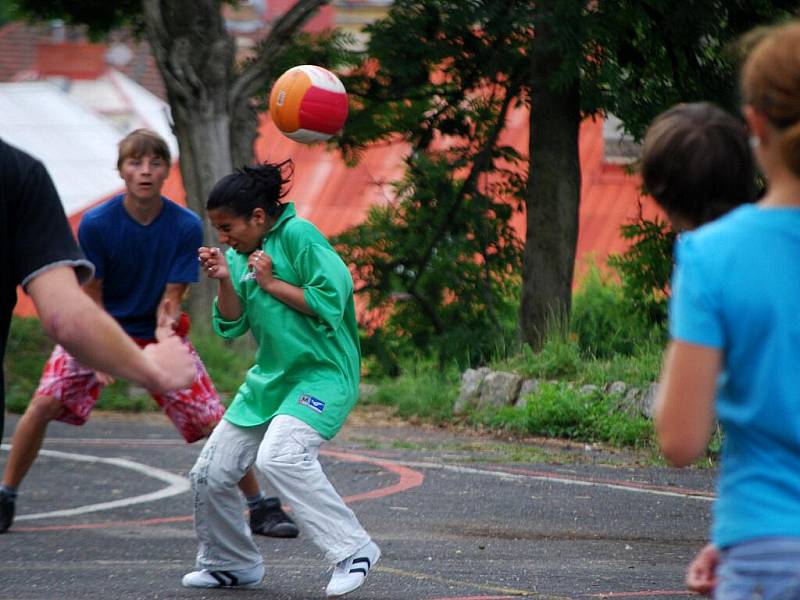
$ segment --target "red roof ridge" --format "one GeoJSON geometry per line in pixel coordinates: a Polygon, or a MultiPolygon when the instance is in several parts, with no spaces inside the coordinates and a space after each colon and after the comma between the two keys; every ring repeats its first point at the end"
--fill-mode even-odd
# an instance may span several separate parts
{"type": "Polygon", "coordinates": [[[6,24],[0,27],[0,38],[1,38],[10,33],[15,31],[25,25],[21,22],[17,21],[6,23],[6,24]]]}

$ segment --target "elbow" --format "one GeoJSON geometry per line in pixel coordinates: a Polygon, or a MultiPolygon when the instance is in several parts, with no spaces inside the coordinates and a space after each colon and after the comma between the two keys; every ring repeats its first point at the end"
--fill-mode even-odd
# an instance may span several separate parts
{"type": "Polygon", "coordinates": [[[699,457],[705,447],[704,443],[700,443],[691,439],[685,432],[676,431],[672,432],[666,431],[662,428],[657,428],[657,435],[660,452],[670,464],[677,467],[685,467],[694,463],[699,457]]]}
{"type": "Polygon", "coordinates": [[[80,339],[84,329],[84,325],[81,320],[72,315],[68,315],[61,311],[55,311],[55,312],[41,316],[41,323],[45,334],[52,340],[66,348],[72,347],[76,341],[80,339]]]}
{"type": "Polygon", "coordinates": [[[692,451],[680,444],[670,444],[662,442],[660,444],[661,453],[670,464],[676,467],[687,467],[694,463],[699,456],[699,454],[692,451]]]}
{"type": "Polygon", "coordinates": [[[105,314],[89,296],[78,289],[74,294],[65,294],[62,302],[37,305],[42,327],[46,335],[69,351],[77,344],[82,343],[91,331],[99,325],[97,316],[105,314]]]}

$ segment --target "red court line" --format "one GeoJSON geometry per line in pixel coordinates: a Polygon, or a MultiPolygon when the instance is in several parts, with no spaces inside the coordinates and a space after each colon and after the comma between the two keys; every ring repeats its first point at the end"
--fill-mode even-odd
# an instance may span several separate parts
{"type": "Polygon", "coordinates": [[[432,599],[430,600],[499,600],[519,598],[519,596],[462,596],[460,597],[444,597],[432,599]]]}
{"type": "Polygon", "coordinates": [[[398,475],[400,479],[396,484],[366,492],[346,497],[345,501],[349,503],[379,498],[398,493],[420,486],[424,480],[424,475],[420,472],[407,467],[364,456],[331,450],[322,452],[322,454],[350,462],[363,462],[373,464],[398,475]]]}
{"type": "Polygon", "coordinates": [[[519,598],[519,596],[461,596],[455,597],[451,596],[447,596],[443,598],[433,598],[430,600],[505,600],[509,598],[519,598]]]}
{"type": "Polygon", "coordinates": [[[694,596],[699,595],[694,592],[687,590],[647,590],[649,591],[627,592],[616,592],[585,594],[581,597],[608,598],[620,598],[637,597],[660,596],[694,596]]]}
{"type": "MultiPolygon", "coordinates": [[[[401,466],[364,456],[345,452],[324,450],[320,453],[346,462],[367,463],[375,465],[398,475],[400,479],[397,483],[354,495],[343,497],[345,502],[350,503],[380,498],[396,494],[420,486],[424,481],[424,475],[420,472],[407,467],[401,466]]],[[[158,518],[142,520],[116,521],[109,521],[98,523],[70,525],[58,525],[35,527],[14,527],[12,531],[29,532],[101,529],[115,527],[161,525],[161,524],[193,521],[193,516],[182,516],[158,518]]]]}

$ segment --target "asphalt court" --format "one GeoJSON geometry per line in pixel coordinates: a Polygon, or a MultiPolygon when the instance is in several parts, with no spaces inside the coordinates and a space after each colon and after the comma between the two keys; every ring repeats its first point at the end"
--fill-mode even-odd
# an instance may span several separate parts
{"type": "MultiPolygon", "coordinates": [[[[682,587],[684,567],[705,540],[713,489],[713,471],[645,467],[618,457],[582,457],[580,448],[557,452],[546,460],[508,459],[512,455],[473,437],[385,422],[363,415],[352,422],[333,443],[326,445],[321,461],[330,478],[383,550],[383,557],[362,589],[347,597],[368,600],[486,600],[502,598],[681,598],[690,595],[682,587]]],[[[187,590],[180,587],[180,577],[193,567],[196,546],[191,517],[192,498],[186,476],[202,446],[183,444],[168,422],[159,416],[133,417],[97,415],[83,428],[51,424],[44,450],[21,489],[17,519],[8,534],[0,536],[0,600],[133,598],[264,598],[280,600],[321,599],[330,573],[318,550],[302,535],[294,541],[256,537],[265,558],[267,574],[255,590],[187,590]]],[[[7,437],[17,420],[12,416],[7,423],[7,437]]],[[[8,455],[0,451],[0,466],[8,455]]]]}

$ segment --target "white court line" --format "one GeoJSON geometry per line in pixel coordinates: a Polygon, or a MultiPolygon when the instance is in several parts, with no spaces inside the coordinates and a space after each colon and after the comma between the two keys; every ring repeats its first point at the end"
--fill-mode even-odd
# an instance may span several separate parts
{"type": "MultiPolygon", "coordinates": [[[[159,500],[180,494],[190,490],[190,484],[187,478],[155,467],[125,459],[115,458],[110,458],[48,450],[40,450],[40,454],[69,460],[92,463],[102,463],[128,469],[165,482],[170,485],[158,491],[133,497],[81,506],[76,508],[16,516],[14,521],[19,521],[71,516],[113,509],[148,502],[159,500]]],[[[8,451],[11,447],[7,444],[2,444],[0,449],[8,451]]]]}
{"type": "Polygon", "coordinates": [[[631,492],[683,498],[712,502],[716,499],[712,496],[704,496],[695,494],[645,488],[637,486],[627,486],[620,483],[616,483],[558,477],[557,475],[549,476],[528,474],[510,473],[502,471],[494,471],[462,466],[437,463],[406,461],[387,460],[381,459],[385,462],[409,467],[437,469],[467,474],[474,474],[497,477],[501,479],[518,481],[531,479],[535,480],[559,483],[566,485],[571,485],[591,487],[602,487],[631,492]]]}

